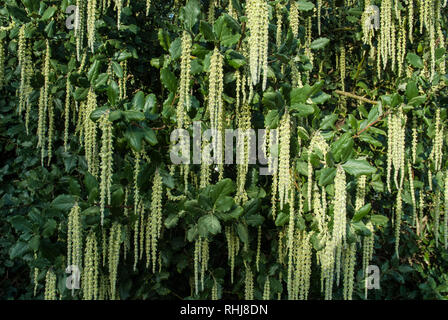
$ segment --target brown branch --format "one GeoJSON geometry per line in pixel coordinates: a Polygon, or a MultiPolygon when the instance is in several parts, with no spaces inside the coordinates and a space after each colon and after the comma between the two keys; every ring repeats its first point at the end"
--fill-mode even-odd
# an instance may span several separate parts
{"type": "Polygon", "coordinates": [[[242,44],[242,43],[244,36],[246,28],[246,24],[245,21],[242,25],[242,31],[241,36],[237,45],[236,50],[237,51],[239,50],[242,44]]]}
{"type": "Polygon", "coordinates": [[[356,95],[348,92],[346,92],[339,90],[334,90],[334,93],[341,95],[342,95],[355,99],[371,104],[375,105],[379,102],[377,101],[371,100],[367,98],[359,96],[356,95]]]}
{"type": "Polygon", "coordinates": [[[358,132],[357,133],[357,134],[352,137],[354,138],[358,138],[361,134],[367,130],[375,124],[380,121],[385,117],[390,114],[390,111],[388,111],[382,115],[376,120],[367,125],[365,128],[358,132]]]}

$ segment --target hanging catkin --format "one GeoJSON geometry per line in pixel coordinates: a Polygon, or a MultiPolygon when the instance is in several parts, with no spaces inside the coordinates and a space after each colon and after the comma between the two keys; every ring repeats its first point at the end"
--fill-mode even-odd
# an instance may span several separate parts
{"type": "Polygon", "coordinates": [[[208,109],[210,120],[210,127],[213,132],[214,137],[213,142],[214,157],[215,161],[218,165],[219,175],[219,179],[223,178],[223,141],[224,126],[223,119],[224,115],[223,96],[222,98],[224,85],[223,82],[224,75],[223,74],[223,57],[219,51],[218,47],[215,47],[213,54],[210,61],[209,82],[208,105],[208,109]]]}
{"type": "Polygon", "coordinates": [[[94,232],[90,232],[87,237],[84,257],[84,267],[82,280],[83,300],[98,300],[99,285],[98,287],[99,271],[99,256],[97,240],[94,232]]]}
{"type": "Polygon", "coordinates": [[[290,167],[290,125],[291,120],[290,116],[287,111],[283,116],[280,125],[279,140],[280,138],[279,155],[279,171],[278,190],[280,209],[283,209],[283,204],[287,202],[287,197],[289,193],[291,188],[290,167]]]}
{"type": "Polygon", "coordinates": [[[110,284],[111,299],[114,300],[117,298],[116,291],[116,286],[118,271],[118,266],[119,262],[122,232],[121,225],[116,221],[112,226],[110,232],[108,246],[108,265],[110,284]]]}
{"type": "Polygon", "coordinates": [[[177,127],[180,129],[184,128],[186,115],[186,110],[190,109],[190,83],[191,61],[191,50],[192,42],[190,34],[186,31],[184,31],[182,37],[182,44],[181,67],[180,79],[179,92],[179,101],[178,101],[176,114],[177,116],[177,127]]]}
{"type": "Polygon", "coordinates": [[[110,206],[111,200],[111,191],[113,168],[113,136],[112,132],[113,128],[112,123],[109,119],[109,112],[105,112],[100,118],[99,121],[99,125],[102,131],[101,142],[101,150],[99,155],[101,160],[101,164],[100,165],[101,169],[100,192],[100,201],[101,221],[101,225],[103,225],[104,215],[104,211],[106,204],[110,206]]]}
{"type": "Polygon", "coordinates": [[[87,3],[87,36],[88,46],[93,54],[94,51],[95,33],[96,11],[97,5],[97,1],[95,0],[88,0],[87,3]]]}
{"type": "Polygon", "coordinates": [[[337,281],[339,281],[340,266],[342,249],[345,244],[346,230],[346,200],[347,196],[346,189],[346,178],[344,169],[339,165],[338,165],[336,173],[335,182],[334,214],[333,231],[333,236],[332,241],[334,242],[335,250],[336,250],[335,254],[337,281]]]}
{"type": "Polygon", "coordinates": [[[151,245],[152,270],[154,274],[155,272],[157,256],[157,249],[158,239],[160,238],[162,223],[162,203],[163,189],[162,178],[159,172],[159,169],[156,169],[153,181],[151,204],[150,215],[148,216],[147,231],[151,238],[150,247],[151,245]]]}
{"type": "Polygon", "coordinates": [[[57,279],[56,276],[52,270],[51,269],[47,271],[45,283],[45,290],[44,299],[47,300],[56,300],[56,283],[57,279]]]}
{"type": "Polygon", "coordinates": [[[268,32],[269,20],[269,14],[268,5],[265,0],[248,0],[246,6],[246,14],[248,18],[247,26],[250,33],[248,42],[250,55],[249,53],[250,72],[253,85],[259,84],[262,75],[263,75],[262,88],[263,92],[266,89],[268,68],[268,50],[269,36],[268,32]]]}
{"type": "Polygon", "coordinates": [[[67,266],[73,265],[81,269],[82,263],[82,242],[83,244],[82,235],[82,230],[80,208],[77,202],[71,209],[68,216],[67,233],[67,266]]]}

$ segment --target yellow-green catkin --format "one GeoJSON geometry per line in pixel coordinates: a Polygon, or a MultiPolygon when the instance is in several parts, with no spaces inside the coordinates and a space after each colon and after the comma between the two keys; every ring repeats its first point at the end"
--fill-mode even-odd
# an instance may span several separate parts
{"type": "Polygon", "coordinates": [[[338,282],[340,270],[341,255],[343,246],[345,244],[346,232],[346,200],[347,196],[346,189],[346,178],[344,169],[338,164],[335,180],[335,188],[334,211],[333,234],[332,242],[333,240],[336,252],[335,253],[336,268],[337,282],[338,282]]]}
{"type": "Polygon", "coordinates": [[[416,164],[417,154],[418,134],[417,127],[417,120],[415,116],[414,115],[412,122],[412,164],[416,164]]]}
{"type": "Polygon", "coordinates": [[[410,192],[412,204],[412,213],[413,211],[412,220],[412,225],[414,226],[419,223],[418,222],[417,219],[418,219],[417,214],[417,207],[415,195],[414,182],[414,176],[411,164],[408,160],[408,164],[409,182],[410,192]]]}
{"type": "Polygon", "coordinates": [[[70,71],[67,75],[66,84],[65,100],[64,119],[64,151],[67,152],[68,150],[68,135],[69,131],[70,111],[70,95],[71,91],[70,86],[70,71]]]}
{"type": "Polygon", "coordinates": [[[270,300],[270,283],[269,276],[267,276],[265,281],[263,293],[263,300],[270,300]]]}
{"type": "Polygon", "coordinates": [[[290,154],[291,120],[290,116],[287,111],[283,116],[280,123],[279,138],[280,142],[279,149],[279,162],[278,185],[278,192],[280,208],[282,210],[283,206],[288,200],[287,198],[291,188],[290,163],[290,154]]]}
{"type": "Polygon", "coordinates": [[[281,4],[277,4],[276,9],[277,28],[276,33],[276,46],[279,47],[280,47],[282,39],[282,31],[283,15],[282,13],[283,7],[281,4]]]}
{"type": "Polygon", "coordinates": [[[81,105],[85,107],[79,109],[83,113],[82,118],[83,123],[82,130],[84,137],[84,148],[87,165],[89,173],[96,177],[98,173],[97,148],[97,124],[91,120],[90,115],[97,107],[97,97],[93,89],[91,88],[88,93],[87,97],[87,101],[86,105],[81,105]]]}
{"type": "Polygon", "coordinates": [[[395,215],[395,222],[394,220],[395,228],[395,251],[398,258],[399,256],[399,248],[400,232],[402,217],[402,191],[401,187],[398,191],[398,192],[396,200],[395,215]]]}
{"type": "Polygon", "coordinates": [[[85,32],[86,18],[85,16],[86,12],[86,1],[84,0],[76,0],[76,8],[77,8],[75,12],[75,24],[74,33],[76,40],[76,53],[77,59],[79,62],[80,58],[80,54],[83,47],[83,41],[85,32]]]}
{"type": "Polygon", "coordinates": [[[214,280],[214,283],[212,288],[212,292],[211,299],[213,300],[217,300],[219,299],[218,294],[218,285],[216,280],[214,280]]]}
{"type": "Polygon", "coordinates": [[[344,268],[343,275],[344,273],[343,280],[343,296],[344,300],[352,300],[352,298],[355,274],[354,274],[356,259],[356,242],[346,245],[344,252],[344,263],[343,270],[344,268]]]}
{"type": "Polygon", "coordinates": [[[388,120],[388,135],[387,180],[387,187],[389,192],[391,192],[391,188],[390,184],[392,165],[394,169],[394,181],[397,189],[401,189],[403,184],[405,173],[405,133],[407,117],[403,113],[401,106],[396,114],[389,115],[388,120]]]}
{"type": "Polygon", "coordinates": [[[151,6],[151,0],[146,0],[146,8],[145,13],[147,17],[149,15],[149,11],[151,6]]]}
{"type": "Polygon", "coordinates": [[[365,280],[365,299],[367,299],[367,269],[373,256],[374,242],[374,229],[373,224],[369,221],[366,225],[366,226],[371,232],[371,234],[369,235],[364,236],[362,242],[362,269],[365,280]]]}
{"type": "Polygon", "coordinates": [[[199,271],[200,263],[201,247],[202,249],[201,243],[201,239],[199,236],[198,238],[195,242],[194,253],[194,280],[195,294],[198,295],[199,291],[199,271]]]}
{"type": "Polygon", "coordinates": [[[56,295],[56,284],[57,278],[53,271],[51,269],[47,271],[45,282],[45,288],[44,299],[47,300],[57,300],[56,295]]]}
{"type": "Polygon", "coordinates": [[[204,285],[205,273],[208,269],[209,251],[209,242],[207,238],[204,238],[201,244],[201,290],[204,290],[204,285]]]}
{"type": "Polygon", "coordinates": [[[414,0],[408,0],[408,4],[407,8],[408,12],[408,36],[411,44],[412,42],[413,44],[413,36],[414,12],[414,0]]]}
{"type": "Polygon", "coordinates": [[[5,77],[4,78],[5,74],[5,51],[3,41],[3,39],[0,39],[0,88],[3,86],[5,77]]]}
{"type": "Polygon", "coordinates": [[[38,147],[41,147],[41,162],[43,166],[43,160],[45,152],[45,142],[46,122],[45,117],[46,119],[46,114],[48,109],[49,97],[49,86],[50,64],[50,49],[49,42],[50,41],[46,40],[46,49],[43,66],[44,86],[41,88],[39,102],[38,127],[38,147]]]}
{"type": "Polygon", "coordinates": [[[209,23],[213,25],[215,21],[215,13],[216,3],[215,5],[216,0],[211,0],[209,1],[208,16],[208,23],[209,23]]]}
{"type": "Polygon", "coordinates": [[[115,8],[117,12],[117,29],[120,30],[121,26],[121,13],[123,4],[122,3],[123,0],[115,0],[115,8]]]}
{"type": "Polygon", "coordinates": [[[293,34],[296,38],[298,37],[299,23],[299,13],[298,6],[296,1],[291,1],[290,4],[289,14],[290,26],[293,34]]]}
{"type": "Polygon", "coordinates": [[[160,174],[159,169],[156,169],[153,181],[152,194],[151,203],[150,214],[148,218],[147,231],[151,238],[151,247],[152,269],[153,273],[155,273],[156,264],[157,256],[157,249],[158,239],[160,238],[162,225],[162,205],[163,187],[162,178],[160,174]]]}
{"type": "Polygon", "coordinates": [[[440,108],[439,106],[436,110],[435,131],[435,135],[432,153],[433,154],[434,166],[436,172],[440,171],[441,170],[443,154],[444,130],[442,122],[441,124],[440,113],[440,108]]]}
{"type": "Polygon", "coordinates": [[[245,300],[253,300],[254,298],[254,292],[253,275],[252,271],[250,267],[246,265],[245,272],[245,300]]]}
{"type": "Polygon", "coordinates": [[[365,175],[361,175],[357,180],[356,200],[355,201],[355,211],[357,211],[363,207],[365,203],[366,187],[366,180],[367,176],[365,175]]]}
{"type": "MultiPolygon", "coordinates": [[[[33,296],[36,296],[38,288],[39,282],[38,284],[39,270],[38,268],[34,268],[33,271],[33,281],[34,287],[33,296]]],[[[37,254],[38,253],[34,252],[34,260],[37,260],[37,254]]]]}
{"type": "Polygon", "coordinates": [[[86,242],[84,258],[84,266],[82,280],[83,300],[97,300],[98,298],[99,288],[98,284],[99,276],[99,267],[100,261],[97,240],[94,232],[90,232],[87,237],[86,242]]]}
{"type": "Polygon", "coordinates": [[[312,246],[310,240],[311,235],[312,236],[312,232],[301,231],[297,229],[296,234],[296,248],[297,252],[296,259],[296,294],[297,299],[303,300],[307,300],[309,292],[311,277],[312,251],[312,246]]]}
{"type": "Polygon", "coordinates": [[[224,115],[223,96],[224,85],[223,81],[224,77],[223,70],[223,57],[216,46],[211,57],[210,63],[209,80],[208,106],[208,110],[210,118],[210,127],[214,132],[214,148],[215,162],[218,163],[219,179],[223,179],[223,149],[224,115]]]}
{"type": "Polygon", "coordinates": [[[341,47],[340,60],[340,73],[341,77],[342,91],[345,91],[345,87],[346,69],[346,51],[345,46],[343,46],[341,47]]]}
{"type": "Polygon", "coordinates": [[[88,0],[87,3],[87,36],[88,46],[93,54],[94,51],[95,33],[96,12],[97,8],[97,1],[95,0],[88,0]]]}
{"type": "MultiPolygon", "coordinates": [[[[18,90],[19,102],[18,109],[19,115],[26,109],[26,129],[28,134],[28,126],[29,110],[30,106],[29,97],[32,91],[31,84],[31,79],[33,74],[33,70],[31,58],[31,49],[30,44],[29,46],[25,37],[25,24],[19,29],[18,52],[18,59],[20,70],[20,86],[18,90]]],[[[4,67],[4,55],[3,46],[0,42],[0,66],[2,70],[0,72],[0,87],[4,77],[3,69],[4,67]]]]}
{"type": "Polygon", "coordinates": [[[67,266],[73,265],[81,269],[82,261],[82,242],[83,244],[82,235],[81,214],[81,210],[77,202],[71,209],[68,216],[67,235],[67,266]]]}
{"type": "Polygon", "coordinates": [[[253,85],[257,85],[260,81],[263,75],[262,88],[263,92],[266,89],[268,68],[268,54],[269,32],[268,28],[269,24],[269,14],[268,5],[265,0],[248,0],[246,7],[246,14],[248,18],[247,25],[249,32],[249,54],[250,74],[253,85]]]}
{"type": "Polygon", "coordinates": [[[295,226],[294,222],[295,218],[294,202],[295,198],[294,195],[295,189],[291,189],[289,195],[288,199],[289,205],[289,212],[288,235],[288,241],[287,245],[288,253],[288,272],[287,283],[288,297],[291,301],[293,298],[293,290],[294,286],[293,281],[293,270],[294,266],[293,262],[294,250],[294,234],[295,226]]]}
{"type": "Polygon", "coordinates": [[[445,172],[444,191],[444,209],[445,207],[444,214],[444,245],[445,249],[448,249],[448,170],[446,171],[445,172]]]}
{"type": "Polygon", "coordinates": [[[181,65],[181,69],[179,89],[179,100],[177,106],[176,112],[177,122],[177,126],[180,130],[185,127],[186,116],[186,112],[190,107],[190,93],[191,53],[192,42],[190,34],[186,31],[184,31],[182,37],[182,46],[181,65]]]}
{"type": "Polygon", "coordinates": [[[108,246],[108,265],[110,285],[111,299],[114,300],[117,298],[116,293],[116,285],[118,273],[118,267],[120,256],[120,251],[122,235],[122,231],[121,224],[115,222],[112,226],[110,232],[108,246]]]}
{"type": "Polygon", "coordinates": [[[438,190],[435,196],[436,197],[435,202],[435,206],[434,211],[435,209],[434,218],[434,230],[436,247],[438,247],[439,241],[439,237],[440,215],[440,196],[441,198],[440,190],[438,190]]]}
{"type": "Polygon", "coordinates": [[[111,191],[113,168],[113,134],[112,132],[113,128],[112,123],[109,119],[109,112],[105,112],[100,118],[99,121],[99,125],[102,131],[101,142],[101,148],[100,155],[101,163],[100,198],[101,225],[103,225],[104,214],[104,210],[106,205],[110,205],[111,199],[111,191]]]}
{"type": "Polygon", "coordinates": [[[320,37],[321,33],[321,18],[322,4],[322,0],[317,0],[317,13],[318,29],[318,34],[320,37]]]}
{"type": "Polygon", "coordinates": [[[257,244],[256,259],[255,263],[256,265],[256,269],[258,273],[259,271],[260,253],[261,251],[261,235],[262,233],[261,226],[258,226],[257,231],[257,244]]]}
{"type": "Polygon", "coordinates": [[[52,152],[53,148],[52,149],[53,144],[54,128],[54,111],[53,98],[50,94],[48,101],[48,107],[47,105],[48,111],[48,150],[47,154],[48,160],[47,165],[50,165],[51,160],[52,156],[52,152]]]}

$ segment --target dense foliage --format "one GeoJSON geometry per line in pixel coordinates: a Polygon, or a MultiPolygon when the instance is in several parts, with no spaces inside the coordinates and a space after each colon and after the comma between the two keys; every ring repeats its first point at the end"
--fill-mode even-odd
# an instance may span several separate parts
{"type": "Polygon", "coordinates": [[[446,39],[448,31],[448,10],[446,0],[341,0],[335,1],[275,0],[176,0],[172,1],[96,0],[10,0],[0,1],[0,113],[0,297],[4,299],[426,299],[448,299],[448,181],[446,127],[448,99],[446,63],[446,39]],[[198,148],[181,138],[172,142],[172,132],[193,133],[196,120],[201,122],[201,130],[212,129],[213,141],[201,140],[202,158],[212,146],[216,158],[223,157],[224,129],[267,129],[256,149],[268,157],[269,175],[259,174],[266,164],[249,162],[249,150],[254,141],[240,134],[235,152],[240,164],[171,163],[171,146],[198,148]],[[367,265],[378,265],[381,289],[366,290],[367,265]],[[74,266],[80,268],[80,288],[70,290],[65,283],[74,266]]]}

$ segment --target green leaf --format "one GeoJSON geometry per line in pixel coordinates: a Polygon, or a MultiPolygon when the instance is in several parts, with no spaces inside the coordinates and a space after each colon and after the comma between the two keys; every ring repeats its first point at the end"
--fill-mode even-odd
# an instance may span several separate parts
{"type": "Polygon", "coordinates": [[[310,48],[314,50],[318,50],[323,48],[327,45],[329,44],[330,40],[328,38],[322,37],[312,41],[311,45],[310,43],[310,48]]]}
{"type": "Polygon", "coordinates": [[[246,219],[247,224],[254,227],[261,226],[265,219],[264,218],[264,217],[258,214],[254,214],[254,215],[247,216],[246,219]]]}
{"type": "Polygon", "coordinates": [[[325,186],[330,184],[333,182],[336,175],[336,168],[324,168],[320,170],[319,182],[318,183],[320,187],[325,186]]]}
{"type": "Polygon", "coordinates": [[[353,149],[354,143],[353,139],[350,132],[346,132],[348,133],[343,134],[338,140],[331,145],[331,151],[333,155],[336,162],[342,162],[347,160],[347,159],[350,155],[353,149]]]}
{"type": "Polygon", "coordinates": [[[223,196],[225,197],[219,197],[215,204],[216,210],[220,211],[221,212],[225,212],[229,211],[234,204],[234,202],[233,198],[228,196],[223,196]]]}
{"type": "Polygon", "coordinates": [[[123,70],[121,66],[118,62],[114,61],[111,62],[112,69],[117,77],[121,79],[122,77],[123,79],[123,70]]]}
{"type": "Polygon", "coordinates": [[[211,195],[210,193],[212,203],[215,204],[219,198],[222,198],[231,194],[235,191],[235,184],[231,179],[227,178],[220,181],[212,187],[211,195]]]}
{"type": "Polygon", "coordinates": [[[412,98],[408,103],[409,106],[413,106],[416,107],[421,105],[425,103],[427,99],[427,96],[425,95],[421,95],[423,96],[417,96],[412,98]]]}
{"type": "Polygon", "coordinates": [[[216,40],[215,35],[213,32],[213,28],[212,25],[205,21],[201,21],[200,24],[199,29],[203,36],[206,41],[214,42],[216,40]]]}
{"type": "Polygon", "coordinates": [[[284,106],[284,101],[282,95],[278,92],[267,91],[263,94],[262,103],[262,104],[270,109],[275,109],[280,108],[284,106]]]}
{"type": "Polygon", "coordinates": [[[248,244],[249,242],[249,236],[247,226],[241,223],[238,223],[237,228],[237,232],[240,239],[244,244],[248,244]]]}
{"type": "Polygon", "coordinates": [[[379,226],[383,226],[387,225],[388,221],[389,221],[388,217],[381,215],[372,215],[371,218],[371,222],[375,225],[379,226]]]}
{"type": "Polygon", "coordinates": [[[279,227],[281,227],[285,225],[289,220],[289,213],[285,212],[286,211],[281,211],[277,216],[275,221],[275,225],[279,227]]]}
{"type": "Polygon", "coordinates": [[[176,226],[179,220],[179,216],[176,212],[175,214],[170,214],[165,220],[164,224],[167,229],[170,229],[176,226]]]}
{"type": "Polygon", "coordinates": [[[419,93],[417,86],[415,81],[409,81],[406,86],[406,97],[408,100],[408,101],[415,97],[417,97],[419,93]]]}
{"type": "Polygon", "coordinates": [[[98,108],[93,111],[92,112],[90,115],[90,119],[95,122],[99,120],[108,110],[110,110],[107,106],[103,106],[103,107],[98,108]]]}
{"type": "Polygon", "coordinates": [[[352,221],[351,226],[357,234],[359,234],[363,236],[370,236],[371,234],[371,232],[362,221],[357,221],[359,222],[353,222],[352,221]]]}
{"type": "Polygon", "coordinates": [[[406,57],[408,63],[412,65],[414,68],[418,68],[420,69],[424,67],[423,61],[422,60],[417,54],[410,52],[409,52],[406,57]]]}
{"type": "Polygon", "coordinates": [[[59,195],[52,201],[51,206],[52,208],[60,210],[70,210],[74,205],[76,201],[75,197],[71,195],[59,195]]]}
{"type": "Polygon", "coordinates": [[[43,227],[42,236],[45,238],[52,236],[57,227],[57,224],[55,220],[54,219],[50,219],[46,221],[43,227]]]}
{"type": "Polygon", "coordinates": [[[46,9],[41,18],[42,21],[45,21],[49,19],[53,16],[57,9],[55,6],[51,6],[46,9]]]}
{"type": "Polygon", "coordinates": [[[200,4],[198,0],[189,0],[187,4],[181,9],[181,13],[180,17],[181,19],[184,23],[185,28],[188,30],[192,30],[193,26],[196,24],[198,17],[200,13],[200,4]]]}
{"type": "Polygon", "coordinates": [[[19,215],[15,216],[12,216],[8,218],[9,223],[13,226],[14,229],[18,232],[28,233],[32,231],[32,226],[30,222],[23,216],[17,216],[19,215]]]}
{"type": "Polygon", "coordinates": [[[269,129],[274,129],[278,127],[279,119],[279,114],[277,110],[270,110],[267,115],[265,119],[265,126],[269,129]]]}
{"type": "Polygon", "coordinates": [[[142,150],[142,140],[144,136],[143,130],[139,128],[133,127],[128,127],[124,135],[124,136],[134,151],[139,152],[142,150]]]}
{"type": "Polygon", "coordinates": [[[159,42],[161,46],[164,50],[168,51],[170,46],[171,41],[170,36],[168,32],[161,28],[160,28],[158,32],[158,36],[159,42]]]}
{"type": "Polygon", "coordinates": [[[177,81],[176,77],[169,69],[165,68],[161,70],[161,76],[160,74],[161,80],[162,82],[167,89],[171,92],[175,93],[177,89],[177,81]]]}
{"type": "Polygon", "coordinates": [[[376,168],[375,168],[369,164],[366,160],[357,160],[351,159],[346,162],[346,163],[342,165],[343,168],[347,173],[356,177],[358,177],[361,175],[368,175],[373,174],[376,172],[376,168]]]}
{"type": "Polygon", "coordinates": [[[221,225],[219,221],[214,215],[208,214],[208,215],[201,217],[198,221],[198,228],[199,234],[203,237],[207,237],[208,233],[210,233],[214,235],[221,232],[221,225]]]}
{"type": "Polygon", "coordinates": [[[27,15],[26,11],[16,6],[7,5],[6,7],[8,12],[14,20],[18,20],[20,22],[25,22],[25,23],[30,21],[30,19],[27,15]]]}
{"type": "Polygon", "coordinates": [[[108,100],[111,106],[115,106],[117,102],[117,100],[119,96],[119,88],[116,82],[115,81],[111,81],[108,87],[107,92],[108,100]]]}
{"type": "Polygon", "coordinates": [[[371,204],[369,203],[362,207],[357,211],[352,219],[352,222],[357,222],[359,221],[369,213],[371,209],[371,204]]]}
{"type": "Polygon", "coordinates": [[[297,0],[298,8],[301,11],[309,11],[314,9],[314,4],[311,2],[304,0],[299,0],[298,2],[297,0]]]}
{"type": "Polygon", "coordinates": [[[305,117],[310,115],[314,113],[314,109],[312,105],[302,103],[298,103],[300,104],[291,105],[290,110],[295,111],[298,115],[300,117],[305,117]]]}
{"type": "Polygon", "coordinates": [[[131,111],[122,111],[122,116],[123,114],[127,121],[141,121],[145,120],[145,114],[139,111],[135,111],[129,110],[131,111]]]}

